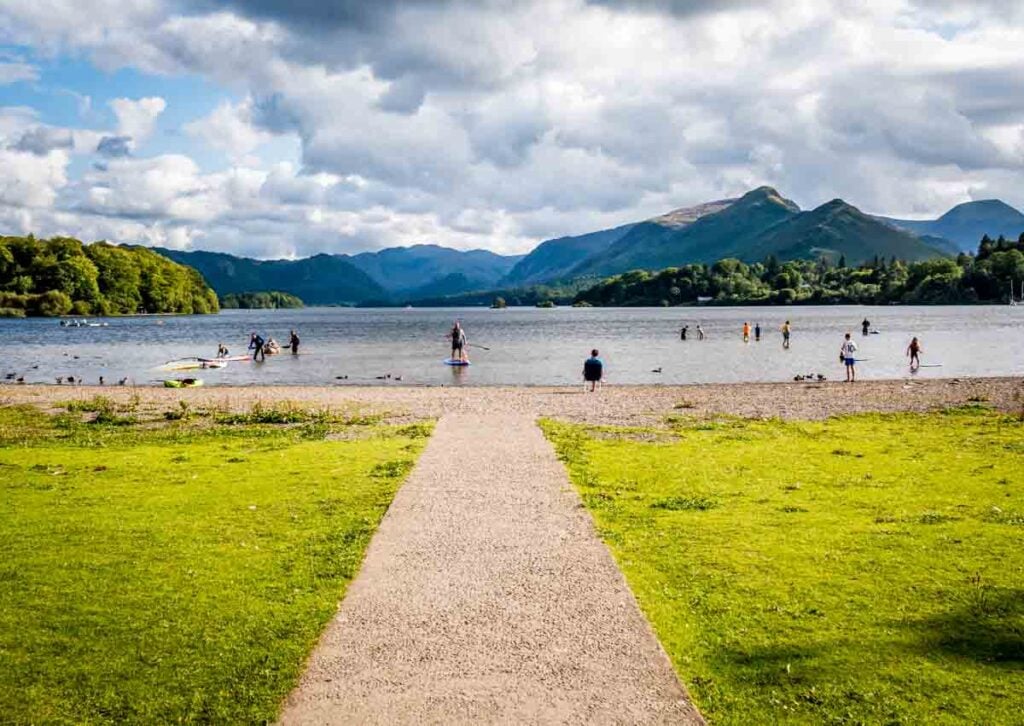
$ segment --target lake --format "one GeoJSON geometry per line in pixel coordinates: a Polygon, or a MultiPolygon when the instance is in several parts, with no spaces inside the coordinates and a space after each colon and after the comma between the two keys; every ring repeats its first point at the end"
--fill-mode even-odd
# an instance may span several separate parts
{"type": "Polygon", "coordinates": [[[1024,307],[997,306],[889,307],[830,306],[826,307],[723,308],[391,309],[310,308],[298,310],[227,311],[212,316],[110,318],[106,328],[61,328],[56,319],[0,320],[4,343],[0,372],[24,375],[27,382],[53,383],[57,376],[83,377],[91,385],[102,375],[109,384],[124,376],[137,384],[151,384],[179,375],[157,370],[162,363],[185,356],[213,357],[221,341],[235,354],[245,353],[249,332],[255,330],[286,344],[290,328],[299,331],[303,356],[273,355],[263,363],[233,362],[223,369],[198,372],[207,385],[306,385],[382,383],[377,376],[401,377],[402,384],[425,385],[554,385],[578,383],[583,360],[595,346],[605,361],[609,384],[664,384],[792,380],[795,374],[821,373],[833,380],[844,377],[837,355],[844,331],[852,332],[860,350],[859,376],[866,379],[891,378],[909,375],[904,351],[912,335],[920,337],[924,351],[921,377],[1024,375],[1024,307]],[[461,370],[441,364],[450,351],[445,336],[455,318],[461,319],[471,342],[491,349],[470,348],[472,366],[461,370]],[[740,335],[744,320],[762,325],[762,342],[744,343],[740,335]],[[793,326],[792,348],[783,351],[779,327],[788,318],[793,326]],[[860,323],[866,316],[879,334],[861,336],[860,323]],[[689,341],[679,340],[679,328],[690,324],[689,341]],[[696,341],[696,323],[703,326],[707,339],[696,341]]]}

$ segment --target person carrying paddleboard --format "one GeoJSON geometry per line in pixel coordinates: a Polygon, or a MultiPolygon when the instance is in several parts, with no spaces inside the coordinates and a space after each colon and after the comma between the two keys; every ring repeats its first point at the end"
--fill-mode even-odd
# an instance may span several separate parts
{"type": "Polygon", "coordinates": [[[840,351],[840,360],[845,364],[846,376],[846,382],[855,382],[855,356],[858,349],[857,344],[851,339],[851,334],[847,332],[840,351]]]}
{"type": "Polygon", "coordinates": [[[462,328],[460,322],[456,320],[451,331],[448,336],[451,340],[451,360],[457,360],[464,363],[469,361],[466,350],[468,344],[465,332],[462,328]]]}

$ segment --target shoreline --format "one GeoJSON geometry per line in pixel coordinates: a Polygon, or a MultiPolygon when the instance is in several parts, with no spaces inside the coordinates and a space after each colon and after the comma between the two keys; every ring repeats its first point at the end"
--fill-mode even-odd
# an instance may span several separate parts
{"type": "Polygon", "coordinates": [[[820,419],[849,413],[927,411],[975,403],[1006,412],[1024,412],[1024,376],[1006,377],[865,380],[852,384],[837,381],[703,384],[608,385],[594,394],[584,393],[583,386],[432,386],[381,383],[377,385],[345,384],[330,386],[212,386],[189,389],[172,389],[159,386],[77,386],[47,384],[5,385],[0,388],[0,405],[33,404],[51,408],[64,401],[104,396],[123,403],[135,400],[144,410],[159,414],[181,400],[195,406],[241,411],[256,404],[353,409],[395,420],[437,419],[446,413],[478,413],[511,412],[589,423],[650,426],[661,424],[668,415],[734,415],[746,418],[820,419]]]}

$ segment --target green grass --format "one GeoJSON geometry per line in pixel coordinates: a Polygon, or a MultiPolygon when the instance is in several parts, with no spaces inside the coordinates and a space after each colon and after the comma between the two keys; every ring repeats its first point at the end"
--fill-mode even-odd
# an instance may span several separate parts
{"type": "Polygon", "coordinates": [[[305,659],[357,570],[370,537],[429,434],[430,426],[353,425],[334,417],[289,415],[298,425],[251,424],[268,417],[265,409],[226,425],[211,422],[212,414],[179,407],[148,421],[99,399],[70,405],[71,410],[52,417],[27,407],[0,407],[0,683],[0,723],[258,723],[275,719],[281,700],[297,680],[305,659]]]}
{"type": "Polygon", "coordinates": [[[673,419],[674,440],[650,440],[650,432],[598,429],[543,421],[585,503],[697,705],[714,724],[789,723],[898,723],[999,724],[1022,723],[1024,708],[1024,423],[976,407],[934,414],[863,415],[818,422],[673,419]]]}

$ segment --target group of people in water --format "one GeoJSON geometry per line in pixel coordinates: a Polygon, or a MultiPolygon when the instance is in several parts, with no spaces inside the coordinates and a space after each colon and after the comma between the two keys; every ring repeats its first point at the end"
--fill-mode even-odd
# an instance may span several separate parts
{"type": "MultiPolygon", "coordinates": [[[[257,361],[263,361],[267,355],[276,355],[282,351],[282,347],[272,336],[265,339],[258,333],[253,331],[250,336],[249,344],[247,350],[252,352],[252,360],[257,361]]],[[[301,341],[295,330],[290,330],[289,341],[283,348],[290,349],[293,355],[298,355],[301,341]]],[[[216,358],[221,359],[230,358],[230,349],[223,343],[219,343],[216,358]]]]}

